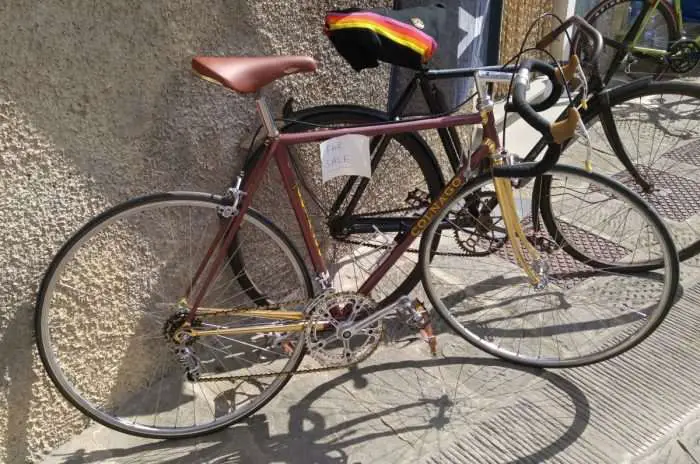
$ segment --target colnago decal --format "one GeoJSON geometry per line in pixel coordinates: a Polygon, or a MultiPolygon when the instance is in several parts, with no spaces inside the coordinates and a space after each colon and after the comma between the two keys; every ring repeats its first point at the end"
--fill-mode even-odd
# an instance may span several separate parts
{"type": "Polygon", "coordinates": [[[296,192],[300,202],[301,206],[305,213],[307,221],[308,227],[315,245],[318,255],[321,256],[320,245],[315,234],[315,232],[306,208],[299,186],[295,183],[294,188],[296,192]]]}
{"type": "Polygon", "coordinates": [[[456,177],[448,184],[438,199],[433,202],[428,208],[426,212],[416,223],[412,228],[410,232],[413,237],[417,237],[426,229],[433,219],[444,207],[451,199],[457,191],[459,187],[464,184],[464,179],[460,177],[456,177]]]}

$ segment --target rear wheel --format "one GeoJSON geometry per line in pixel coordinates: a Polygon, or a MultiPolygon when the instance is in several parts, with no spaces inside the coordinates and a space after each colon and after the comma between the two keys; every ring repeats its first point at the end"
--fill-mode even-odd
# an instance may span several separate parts
{"type": "MultiPolygon", "coordinates": [[[[422,139],[415,134],[399,134],[394,136],[376,136],[371,141],[372,165],[372,177],[368,179],[343,176],[322,184],[317,144],[290,146],[290,154],[305,197],[305,202],[327,263],[334,287],[340,291],[353,292],[357,290],[392,244],[407,232],[410,225],[439,194],[443,183],[441,172],[433,154],[422,139]]],[[[385,113],[369,108],[354,106],[326,106],[299,111],[287,116],[288,124],[281,130],[288,133],[356,125],[368,125],[389,122],[385,113]]],[[[410,292],[420,279],[416,246],[403,255],[370,295],[383,306],[410,292]]],[[[256,206],[263,211],[268,204],[279,205],[279,182],[275,171],[256,194],[256,206]]],[[[244,269],[248,254],[243,250],[237,259],[230,262],[234,272],[247,284],[244,269]]],[[[246,173],[251,171],[262,154],[263,147],[259,147],[246,164],[246,173]]],[[[246,285],[250,290],[250,297],[264,304],[254,286],[246,285]]],[[[270,215],[277,216],[282,208],[276,208],[270,215]]]]}
{"type": "MultiPolygon", "coordinates": [[[[601,78],[611,77],[613,81],[623,81],[651,75],[658,76],[666,70],[667,66],[662,55],[656,56],[632,52],[624,62],[627,51],[621,42],[639,16],[646,0],[604,0],[586,14],[585,19],[604,36],[604,47],[597,64],[601,78]]],[[[667,51],[672,44],[681,38],[670,5],[662,0],[658,4],[647,24],[640,34],[635,46],[667,51]]],[[[572,49],[586,62],[588,43],[580,33],[576,35],[572,49]]],[[[594,63],[587,63],[589,67],[594,63]]]]}
{"type": "MultiPolygon", "coordinates": [[[[138,198],[108,210],[79,230],[59,251],[43,279],[36,307],[37,343],[41,359],[54,384],[71,403],[92,419],[121,432],[152,438],[176,438],[201,436],[240,421],[262,407],[279,392],[301,361],[305,348],[303,332],[282,333],[214,334],[195,336],[185,343],[178,336],[189,310],[181,301],[196,270],[221,226],[219,208],[230,203],[219,197],[194,193],[173,193],[138,198]]],[[[279,230],[254,210],[247,211],[239,231],[239,243],[258,258],[246,266],[246,272],[267,301],[279,304],[283,309],[296,309],[312,296],[312,283],[301,257],[279,230]]],[[[254,307],[237,278],[226,265],[216,275],[200,307],[217,309],[217,315],[199,314],[191,326],[200,330],[245,328],[254,325],[284,324],[289,322],[233,314],[232,310],[254,307]]]]}

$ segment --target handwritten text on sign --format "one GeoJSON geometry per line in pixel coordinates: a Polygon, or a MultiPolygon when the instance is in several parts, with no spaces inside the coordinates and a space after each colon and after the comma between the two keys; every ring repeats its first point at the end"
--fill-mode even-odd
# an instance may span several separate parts
{"type": "Polygon", "coordinates": [[[324,183],[333,178],[340,176],[352,176],[371,177],[370,147],[370,138],[363,135],[350,134],[330,139],[320,144],[322,176],[322,182],[324,183]]]}

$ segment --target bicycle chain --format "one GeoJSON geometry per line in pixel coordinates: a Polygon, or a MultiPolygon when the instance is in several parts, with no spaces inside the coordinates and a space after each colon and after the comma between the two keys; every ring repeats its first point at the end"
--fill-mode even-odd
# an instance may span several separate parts
{"type": "MultiPolygon", "coordinates": [[[[386,245],[378,245],[365,242],[342,238],[332,237],[336,240],[343,243],[366,246],[375,249],[386,248],[386,245]]],[[[364,217],[382,216],[388,214],[410,211],[416,208],[410,207],[408,208],[399,208],[372,213],[363,214],[364,217]]],[[[448,256],[463,257],[470,256],[466,253],[446,252],[439,252],[439,251],[434,254],[441,256],[448,256]]],[[[418,253],[420,249],[409,248],[404,252],[418,253]]]]}
{"type": "MultiPolygon", "coordinates": [[[[438,256],[459,257],[469,257],[474,255],[466,252],[460,253],[455,252],[435,251],[434,255],[438,256]]],[[[346,243],[365,246],[376,249],[382,248],[386,248],[386,245],[378,245],[370,244],[363,242],[359,242],[346,239],[335,239],[337,240],[346,243]]],[[[420,251],[417,249],[408,248],[405,252],[417,253],[420,251]]]]}
{"type": "MultiPolygon", "coordinates": [[[[274,377],[282,375],[313,374],[311,373],[323,372],[351,367],[360,363],[367,359],[373,354],[377,347],[369,352],[364,356],[358,359],[353,362],[335,366],[328,366],[290,371],[283,371],[272,373],[221,376],[201,377],[194,381],[195,382],[235,381],[240,380],[249,380],[264,377],[274,377]]],[[[273,305],[256,307],[256,310],[270,310],[279,309],[283,306],[290,306],[299,305],[305,302],[305,306],[314,299],[307,299],[305,300],[297,300],[273,305]]],[[[250,309],[227,309],[206,314],[206,316],[220,316],[228,314],[242,313],[250,309]]]]}

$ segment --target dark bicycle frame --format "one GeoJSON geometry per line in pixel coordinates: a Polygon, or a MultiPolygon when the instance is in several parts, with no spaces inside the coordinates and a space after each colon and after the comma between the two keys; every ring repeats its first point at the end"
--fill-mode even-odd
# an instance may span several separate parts
{"type": "MultiPolygon", "coordinates": [[[[405,229],[406,219],[394,216],[390,217],[382,217],[372,216],[371,218],[353,217],[351,222],[347,219],[351,216],[370,180],[366,178],[350,177],[336,199],[330,210],[329,215],[335,223],[335,227],[341,227],[346,234],[359,233],[373,233],[376,227],[382,232],[400,232],[405,229]],[[339,216],[337,214],[349,194],[357,183],[357,187],[343,214],[339,216]]],[[[501,71],[512,72],[514,67],[490,66],[488,67],[448,69],[444,70],[429,70],[417,72],[408,84],[389,113],[389,120],[393,120],[401,115],[418,89],[421,90],[430,110],[430,115],[434,116],[446,113],[449,111],[437,87],[433,84],[435,80],[471,77],[478,71],[501,71]]],[[[459,172],[464,155],[459,135],[456,130],[456,126],[436,128],[446,152],[453,173],[459,172]]],[[[369,151],[372,153],[371,168],[373,172],[382,158],[391,139],[386,137],[382,137],[373,141],[369,151]]],[[[472,168],[477,169],[478,163],[472,168]]]]}
{"type": "MultiPolygon", "coordinates": [[[[367,178],[350,177],[344,186],[329,211],[329,222],[332,230],[342,230],[344,234],[373,232],[375,227],[382,232],[401,232],[405,219],[393,217],[381,217],[373,216],[369,218],[351,216],[369,182],[367,178]],[[357,186],[344,211],[339,214],[340,209],[356,185],[357,186]]],[[[432,116],[451,112],[438,87],[433,84],[437,80],[472,77],[477,70],[498,71],[514,71],[514,66],[506,67],[498,65],[478,68],[468,68],[437,70],[418,70],[388,112],[388,120],[400,119],[416,91],[420,89],[432,116]]],[[[627,155],[614,123],[611,111],[602,110],[599,115],[607,137],[619,159],[645,192],[651,187],[642,177],[627,155]]],[[[437,130],[453,173],[458,172],[462,163],[464,152],[459,135],[454,127],[444,127],[437,130]]],[[[390,140],[384,137],[379,140],[373,140],[371,147],[372,158],[371,165],[373,172],[380,161],[390,140]]],[[[534,48],[545,48],[570,27],[572,18],[569,19],[538,41],[534,48]]],[[[594,72],[589,86],[597,98],[607,98],[605,86],[599,75],[594,72]]],[[[542,137],[524,158],[525,163],[535,161],[547,146],[547,141],[542,137]]],[[[579,94],[575,98],[574,104],[578,106],[584,96],[579,94]]],[[[533,179],[520,179],[518,186],[526,185],[533,179]]],[[[566,119],[567,113],[565,109],[556,120],[560,121],[566,119]]],[[[538,199],[534,198],[533,211],[538,212],[538,199]]],[[[534,226],[539,226],[536,213],[534,226]]],[[[585,110],[581,115],[584,120],[586,115],[585,110]]]]}

